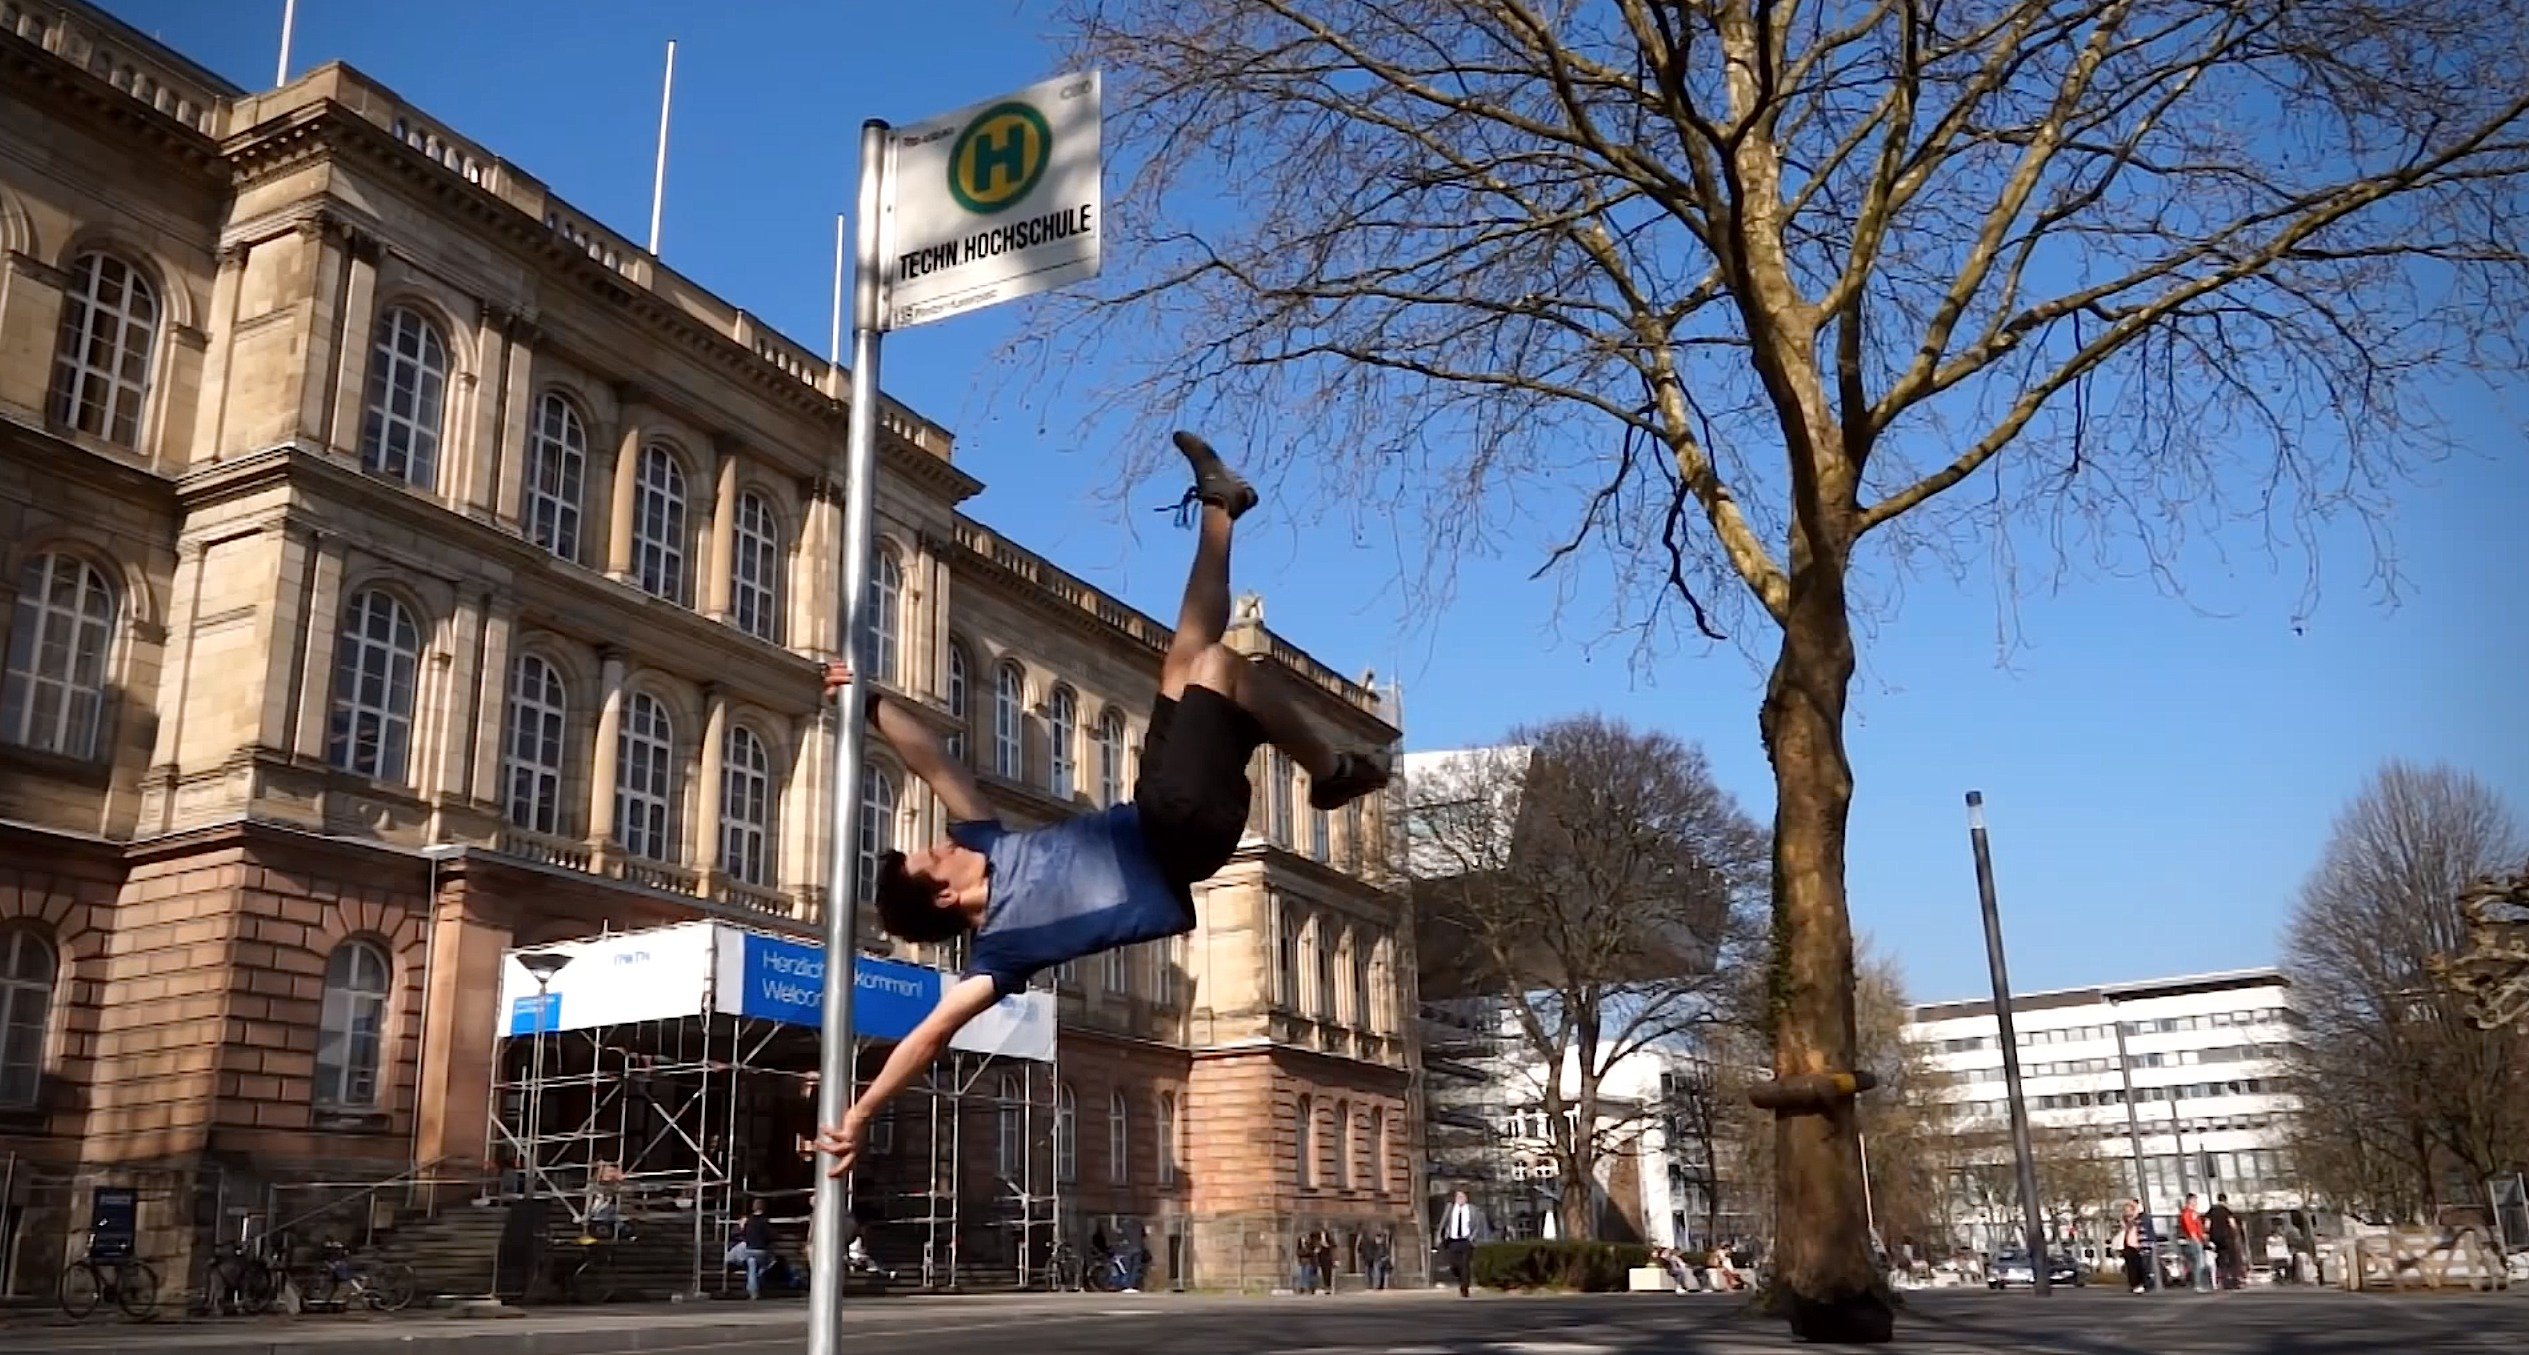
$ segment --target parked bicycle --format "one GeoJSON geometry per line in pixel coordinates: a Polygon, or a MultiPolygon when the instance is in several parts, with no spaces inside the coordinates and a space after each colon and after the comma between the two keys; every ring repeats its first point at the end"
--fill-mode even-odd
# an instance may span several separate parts
{"type": "Polygon", "coordinates": [[[270,1311],[280,1293],[282,1276],[258,1248],[243,1242],[220,1243],[215,1249],[203,1289],[203,1310],[210,1315],[254,1315],[270,1311]]]}
{"type": "Polygon", "coordinates": [[[136,1257],[99,1257],[89,1255],[67,1264],[56,1281],[56,1299],[61,1310],[74,1320],[84,1319],[109,1299],[129,1317],[141,1321],[154,1317],[159,1301],[159,1276],[153,1266],[136,1257]]]}
{"type": "Polygon", "coordinates": [[[588,1235],[583,1235],[573,1240],[552,1244],[550,1273],[554,1284],[564,1302],[601,1304],[612,1300],[616,1289],[615,1268],[616,1240],[588,1235]]]}
{"type": "Polygon", "coordinates": [[[418,1285],[413,1267],[402,1262],[353,1255],[343,1242],[329,1241],[324,1244],[321,1262],[300,1290],[305,1307],[348,1311],[355,1303],[376,1312],[398,1312],[412,1302],[418,1285]]]}

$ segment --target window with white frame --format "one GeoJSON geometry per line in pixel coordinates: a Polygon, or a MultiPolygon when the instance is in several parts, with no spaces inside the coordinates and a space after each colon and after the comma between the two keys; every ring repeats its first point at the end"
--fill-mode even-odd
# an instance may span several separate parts
{"type": "Polygon", "coordinates": [[[1117,995],[1125,995],[1131,991],[1131,967],[1129,947],[1114,947],[1103,952],[1103,985],[1107,992],[1117,995]]]}
{"type": "Polygon", "coordinates": [[[573,402],[556,392],[548,392],[541,398],[524,468],[525,529],[529,540],[561,559],[578,560],[587,449],[586,426],[573,402]]]}
{"type": "Polygon", "coordinates": [[[672,720],[664,703],[648,693],[635,691],[626,696],[619,727],[617,776],[615,790],[615,839],[633,856],[669,862],[677,856],[673,827],[678,782],[672,720]]]}
{"type": "Polygon", "coordinates": [[[103,719],[106,672],[118,613],[118,593],[103,571],[77,556],[55,552],[29,558],[20,574],[4,679],[0,679],[0,740],[85,761],[96,756],[103,719]]]}
{"type": "Polygon", "coordinates": [[[57,954],[42,935],[22,927],[0,932],[0,1107],[16,1108],[36,1105],[42,1077],[49,1025],[59,965],[57,954]]]}
{"type": "Polygon", "coordinates": [[[872,765],[865,774],[860,813],[860,850],[856,869],[859,897],[866,900],[873,896],[879,858],[896,847],[897,799],[895,779],[887,770],[872,765]]]}
{"type": "Polygon", "coordinates": [[[1059,1087],[1054,1130],[1054,1168],[1057,1181],[1063,1184],[1075,1183],[1078,1177],[1077,1107],[1075,1089],[1067,1083],[1059,1087]]]}
{"type": "Polygon", "coordinates": [[[1109,1122],[1109,1183],[1117,1185],[1128,1184],[1130,1179],[1129,1166],[1130,1117],[1128,1100],[1120,1089],[1111,1095],[1109,1122]]]}
{"type": "Polygon", "coordinates": [[[771,828],[773,815],[772,762],[764,742],[754,731],[734,723],[729,726],[724,740],[721,815],[721,869],[731,878],[747,885],[769,886],[772,878],[771,828]]]}
{"type": "Polygon", "coordinates": [[[742,632],[777,644],[781,638],[779,581],[781,577],[782,534],[771,504],[759,494],[746,493],[739,496],[733,514],[732,555],[730,566],[730,620],[742,632]]]}
{"type": "Polygon", "coordinates": [[[1312,806],[1309,812],[1309,834],[1308,851],[1311,858],[1320,863],[1330,862],[1332,851],[1331,815],[1328,811],[1312,806]]]}
{"type": "Polygon", "coordinates": [[[1336,954],[1336,938],[1334,926],[1330,921],[1320,919],[1315,926],[1315,944],[1313,948],[1315,968],[1315,1011],[1321,1020],[1333,1022],[1337,1017],[1336,954]]]}
{"type": "Polygon", "coordinates": [[[136,447],[150,380],[159,307],[154,287],[140,270],[115,255],[91,251],[74,260],[62,297],[51,404],[52,419],[57,425],[128,448],[136,447]]]}
{"type": "Polygon", "coordinates": [[[336,768],[385,781],[402,782],[407,776],[420,642],[418,628],[408,610],[383,590],[369,589],[355,594],[346,608],[337,636],[328,744],[329,760],[336,768]]]}
{"type": "Polygon", "coordinates": [[[556,666],[534,653],[523,653],[515,660],[510,688],[504,774],[506,815],[513,825],[532,832],[548,834],[560,833],[565,739],[568,713],[567,690],[556,666]]]}
{"type": "Polygon", "coordinates": [[[1290,757],[1277,747],[1270,751],[1267,761],[1269,820],[1269,838],[1276,846],[1289,847],[1293,841],[1293,797],[1294,765],[1290,757]]]}
{"type": "Polygon", "coordinates": [[[1056,686],[1048,701],[1049,761],[1049,788],[1057,799],[1070,799],[1075,792],[1077,776],[1076,749],[1078,698],[1069,686],[1056,686]]]}
{"type": "Polygon", "coordinates": [[[687,509],[685,473],[674,453],[660,443],[645,445],[637,462],[633,531],[633,574],[637,586],[656,597],[679,603],[686,603],[686,571],[687,509]]]}
{"type": "Polygon", "coordinates": [[[1173,1091],[1162,1091],[1158,1094],[1155,1139],[1159,1182],[1163,1185],[1173,1185],[1179,1174],[1178,1101],[1173,1091]]]}
{"type": "Polygon", "coordinates": [[[434,487],[444,414],[448,360],[446,344],[435,325],[411,307],[393,307],[380,316],[375,327],[362,432],[361,454],[364,470],[423,488],[434,487]]]}
{"type": "Polygon", "coordinates": [[[949,647],[946,685],[948,710],[953,722],[953,729],[945,742],[951,757],[960,761],[966,760],[970,719],[969,677],[970,661],[966,648],[954,640],[949,647]]]}
{"type": "Polygon", "coordinates": [[[994,698],[994,770],[997,775],[1014,780],[1023,778],[1024,673],[1016,663],[1005,662],[997,668],[994,698]]]}
{"type": "Polygon", "coordinates": [[[874,554],[867,582],[859,656],[871,678],[899,686],[902,681],[902,598],[904,579],[902,563],[891,549],[881,549],[874,554]]]}
{"type": "Polygon", "coordinates": [[[1018,1182],[1024,1177],[1027,1151],[1024,1083],[1017,1074],[1003,1073],[996,1083],[997,1122],[996,1145],[996,1165],[998,1173],[1005,1181],[1018,1182]]]}
{"type": "Polygon", "coordinates": [[[1111,807],[1122,801],[1124,790],[1125,723],[1122,711],[1110,705],[1102,712],[1094,733],[1094,751],[1097,780],[1097,803],[1111,807]]]}
{"type": "Polygon", "coordinates": [[[1313,1187],[1316,1182],[1316,1150],[1313,1100],[1308,1095],[1297,1097],[1296,1112],[1295,1155],[1296,1182],[1299,1188],[1305,1190],[1313,1187]]]}
{"type": "Polygon", "coordinates": [[[326,1108],[358,1110],[377,1107],[390,973],[388,958],[382,948],[365,940],[350,940],[336,947],[327,964],[315,1057],[315,1103],[326,1108]]]}

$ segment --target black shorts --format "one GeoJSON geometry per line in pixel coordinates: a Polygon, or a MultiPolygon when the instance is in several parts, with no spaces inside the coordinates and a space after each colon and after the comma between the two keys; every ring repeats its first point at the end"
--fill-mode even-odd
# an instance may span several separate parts
{"type": "Polygon", "coordinates": [[[1233,856],[1246,830],[1252,795],[1248,774],[1252,753],[1267,740],[1262,728],[1251,714],[1219,691],[1189,685],[1180,700],[1159,696],[1153,704],[1134,795],[1147,852],[1172,882],[1188,885],[1210,878],[1233,856]]]}

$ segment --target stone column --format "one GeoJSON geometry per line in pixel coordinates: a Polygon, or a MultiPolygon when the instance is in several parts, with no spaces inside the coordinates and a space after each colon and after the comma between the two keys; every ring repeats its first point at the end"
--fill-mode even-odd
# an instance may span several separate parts
{"type": "Polygon", "coordinates": [[[326,757],[334,646],[343,600],[341,593],[345,548],[340,536],[328,536],[315,539],[312,580],[307,596],[293,683],[297,704],[296,732],[289,746],[297,755],[320,760],[326,757]]]}
{"type": "Polygon", "coordinates": [[[614,797],[618,767],[620,730],[625,696],[626,665],[619,651],[601,649],[601,686],[599,715],[592,754],[589,791],[588,830],[593,863],[600,867],[617,850],[612,841],[615,832],[614,797]]]}
{"type": "Polygon", "coordinates": [[[831,802],[829,795],[835,733],[830,704],[821,702],[815,714],[800,724],[799,753],[782,796],[782,841],[778,862],[779,882],[796,897],[807,897],[825,882],[826,842],[831,802]]]}
{"type": "Polygon", "coordinates": [[[711,895],[722,871],[720,828],[723,799],[724,754],[729,705],[726,691],[716,684],[705,685],[706,718],[700,754],[699,808],[693,858],[700,868],[702,889],[706,897],[711,895]]]}
{"type": "Polygon", "coordinates": [[[727,622],[732,600],[734,521],[739,465],[739,459],[734,443],[718,442],[715,448],[717,457],[716,478],[708,546],[701,556],[704,575],[699,596],[703,601],[702,611],[712,620],[727,622]]]}
{"type": "Polygon", "coordinates": [[[841,653],[839,589],[843,507],[841,485],[822,476],[808,484],[807,531],[797,558],[794,621],[800,623],[793,632],[798,646],[821,656],[841,653]]]}
{"type": "Polygon", "coordinates": [[[631,582],[633,563],[633,518],[640,455],[645,435],[645,410],[637,401],[637,395],[626,394],[620,416],[604,557],[606,574],[620,581],[631,582]]]}
{"type": "Polygon", "coordinates": [[[0,268],[7,271],[0,292],[6,308],[0,308],[0,404],[28,415],[30,423],[40,427],[46,421],[63,298],[68,279],[59,269],[13,250],[0,257],[0,268]]]}
{"type": "MultiPolygon", "coordinates": [[[[497,445],[499,453],[493,464],[490,489],[481,501],[489,504],[495,521],[514,532],[520,526],[526,447],[535,416],[535,393],[533,389],[533,358],[540,331],[530,319],[512,311],[504,319],[507,340],[506,362],[497,445]]],[[[582,505],[581,549],[585,558],[590,513],[585,498],[582,505]]],[[[591,486],[583,484],[584,495],[591,486]]]]}
{"type": "Polygon", "coordinates": [[[487,303],[478,307],[475,340],[476,365],[464,374],[461,384],[470,394],[462,424],[453,416],[448,420],[449,436],[443,439],[443,494],[450,506],[479,519],[489,519],[493,513],[497,483],[503,466],[502,425],[508,390],[508,312],[487,303]]]}
{"type": "Polygon", "coordinates": [[[460,783],[475,802],[495,806],[496,812],[507,813],[503,760],[508,724],[508,694],[518,610],[514,600],[490,593],[485,600],[485,619],[474,696],[475,719],[466,729],[471,743],[464,780],[460,783]]]}
{"type": "MultiPolygon", "coordinates": [[[[213,341],[206,346],[197,415],[192,426],[193,439],[188,458],[192,464],[208,463],[219,455],[229,394],[226,388],[243,275],[251,248],[243,243],[233,243],[221,248],[206,325],[213,341]]],[[[0,356],[9,352],[6,343],[0,342],[0,356]]]]}
{"type": "Polygon", "coordinates": [[[485,1158],[491,1057],[500,1032],[502,1013],[484,996],[498,992],[503,957],[514,935],[489,898],[472,907],[479,884],[462,877],[444,882],[425,925],[431,927],[433,960],[423,1014],[425,1051],[419,1071],[415,1111],[416,1153],[423,1163],[454,1158],[443,1170],[450,1176],[461,1175],[485,1158]]]}
{"type": "MultiPolygon", "coordinates": [[[[355,460],[360,456],[360,433],[365,407],[365,380],[373,337],[378,266],[383,256],[383,246],[374,238],[341,226],[347,268],[337,321],[321,312],[314,321],[320,333],[332,322],[334,343],[323,350],[331,352],[331,368],[324,373],[330,410],[324,438],[329,448],[355,460]]],[[[444,477],[449,461],[448,424],[444,424],[439,467],[444,477]]],[[[310,363],[317,361],[318,345],[310,344],[310,363]]],[[[311,391],[318,384],[312,376],[311,391]]]]}

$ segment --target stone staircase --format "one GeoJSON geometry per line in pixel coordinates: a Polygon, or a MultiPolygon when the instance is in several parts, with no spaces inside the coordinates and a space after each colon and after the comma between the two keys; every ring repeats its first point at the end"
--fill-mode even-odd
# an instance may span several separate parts
{"type": "MultiPolygon", "coordinates": [[[[433,1216],[410,1218],[381,1240],[381,1252],[413,1265],[423,1294],[457,1297],[490,1295],[508,1302],[543,1305],[570,1301],[554,1279],[553,1258],[570,1256],[577,1248],[581,1232],[565,1210],[553,1209],[545,1227],[547,1263],[532,1277],[502,1254],[513,1205],[467,1203],[444,1208],[433,1216]]],[[[692,1216],[664,1213],[631,1220],[628,1237],[609,1243],[610,1302],[661,1300],[690,1292],[694,1283],[695,1242],[692,1216]]],[[[705,1297],[744,1296],[743,1274],[722,1269],[725,1243],[707,1235],[702,1248],[701,1289],[705,1297]]],[[[846,1287],[853,1293],[882,1293],[887,1286],[874,1277],[854,1275],[846,1287]]],[[[783,1236],[782,1253],[795,1261],[803,1250],[804,1238],[783,1236]]]]}

